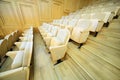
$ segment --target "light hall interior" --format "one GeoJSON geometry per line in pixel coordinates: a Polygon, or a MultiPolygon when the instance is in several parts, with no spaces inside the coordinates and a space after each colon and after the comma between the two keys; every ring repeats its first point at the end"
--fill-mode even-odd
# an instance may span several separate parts
{"type": "Polygon", "coordinates": [[[120,0],[0,0],[0,80],[120,80],[120,0]]]}

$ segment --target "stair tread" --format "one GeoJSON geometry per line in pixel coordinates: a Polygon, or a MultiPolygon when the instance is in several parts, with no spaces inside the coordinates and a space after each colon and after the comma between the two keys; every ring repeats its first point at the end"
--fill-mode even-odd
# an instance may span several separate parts
{"type": "Polygon", "coordinates": [[[87,45],[83,46],[83,47],[88,50],[95,55],[99,57],[107,62],[108,62],[113,65],[120,69],[120,57],[119,59],[120,55],[120,54],[118,55],[119,54],[115,55],[115,54],[111,52],[111,53],[108,51],[104,51],[106,50],[101,49],[98,47],[96,48],[89,45],[87,45]],[[98,48],[99,48],[99,49],[98,50],[98,48]],[[108,54],[108,52],[109,52],[109,53],[108,54]]]}
{"type": "Polygon", "coordinates": [[[71,59],[70,61],[67,61],[68,65],[72,68],[70,69],[73,70],[76,74],[80,80],[87,80],[85,79],[90,80],[92,80],[92,78],[80,67],[71,59]]]}
{"type": "MultiPolygon", "coordinates": [[[[58,76],[60,80],[79,80],[79,79],[76,75],[71,69],[70,66],[69,67],[66,61],[63,62],[55,66],[55,69],[58,76]]],[[[82,79],[82,78],[81,77],[81,79],[82,79]]]]}
{"type": "Polygon", "coordinates": [[[114,45],[119,47],[120,43],[120,39],[112,37],[101,35],[99,35],[95,38],[93,38],[99,40],[100,41],[104,41],[108,43],[114,44],[114,45]]]}
{"type": "Polygon", "coordinates": [[[106,79],[104,78],[109,79],[111,79],[107,76],[111,76],[110,75],[114,77],[115,79],[118,78],[117,76],[107,69],[103,67],[104,71],[101,72],[100,68],[104,65],[98,63],[97,61],[92,59],[87,55],[84,55],[86,54],[79,52],[81,51],[76,48],[78,46],[75,47],[74,45],[71,46],[74,46],[74,47],[69,47],[70,49],[69,48],[68,53],[72,58],[78,65],[82,65],[85,69],[86,70],[87,70],[90,75],[92,75],[93,78],[94,76],[93,80],[94,78],[98,80],[99,79],[106,79]],[[71,50],[74,48],[76,50],[71,50]],[[104,72],[105,70],[105,74],[104,72]],[[109,74],[106,74],[107,73],[109,74]]]}
{"type": "Polygon", "coordinates": [[[110,40],[110,37],[109,39],[104,37],[100,38],[95,37],[97,38],[95,38],[90,36],[89,39],[91,40],[99,43],[105,45],[109,47],[111,47],[115,49],[120,50],[120,41],[118,39],[117,42],[114,40],[110,40]],[[111,41],[112,41],[112,42],[111,43],[111,41]]]}
{"type": "Polygon", "coordinates": [[[98,35],[106,36],[116,38],[120,39],[120,34],[118,33],[112,32],[108,32],[104,31],[106,32],[100,32],[98,35]]]}

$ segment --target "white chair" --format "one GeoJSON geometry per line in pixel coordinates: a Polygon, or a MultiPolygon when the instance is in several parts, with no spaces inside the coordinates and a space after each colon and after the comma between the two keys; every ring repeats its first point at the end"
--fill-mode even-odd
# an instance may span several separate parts
{"type": "Polygon", "coordinates": [[[52,38],[49,49],[50,50],[52,59],[54,63],[58,60],[63,58],[64,57],[67,50],[67,44],[70,37],[70,33],[68,29],[60,29],[57,34],[57,36],[52,38]]]}
{"type": "Polygon", "coordinates": [[[71,39],[74,41],[78,43],[80,43],[79,49],[83,43],[85,43],[88,37],[89,33],[90,24],[90,20],[82,19],[80,19],[77,24],[75,28],[74,26],[71,36],[71,39]]]}
{"type": "Polygon", "coordinates": [[[7,57],[8,55],[13,61],[11,65],[11,69],[5,71],[0,73],[0,80],[29,80],[30,65],[31,61],[32,51],[33,46],[33,42],[26,44],[26,47],[24,51],[11,51],[7,53],[7,57]]]}
{"type": "Polygon", "coordinates": [[[49,32],[46,37],[43,38],[48,48],[50,46],[51,38],[56,36],[58,31],[60,30],[60,28],[56,26],[54,26],[50,34],[49,32]]]}

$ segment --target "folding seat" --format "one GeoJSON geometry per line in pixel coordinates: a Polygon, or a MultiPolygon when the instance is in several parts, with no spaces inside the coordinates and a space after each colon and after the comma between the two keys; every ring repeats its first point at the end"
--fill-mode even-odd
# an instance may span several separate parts
{"type": "Polygon", "coordinates": [[[46,36],[43,37],[51,37],[56,36],[58,29],[60,29],[60,28],[56,26],[52,26],[51,31],[46,33],[46,36]]]}
{"type": "Polygon", "coordinates": [[[70,32],[71,35],[73,29],[76,25],[79,19],[73,19],[69,21],[67,26],[66,27],[70,32]]]}
{"type": "Polygon", "coordinates": [[[103,22],[98,20],[99,19],[90,19],[91,25],[90,24],[90,29],[88,29],[92,32],[99,32],[103,26],[104,23],[103,22]]]}
{"type": "Polygon", "coordinates": [[[25,45],[28,46],[24,49],[26,50],[20,51],[11,51],[7,53],[7,57],[8,55],[12,60],[13,61],[11,65],[10,63],[11,67],[11,68],[7,70],[5,70],[5,71],[0,73],[0,80],[29,80],[30,66],[32,54],[33,48],[33,42],[31,42],[25,45]]]}
{"type": "Polygon", "coordinates": [[[83,43],[85,43],[88,37],[89,33],[90,24],[90,20],[84,19],[80,19],[77,24],[75,28],[74,26],[71,36],[71,39],[76,42],[79,43],[80,43],[79,49],[83,43]]]}
{"type": "Polygon", "coordinates": [[[24,30],[26,31],[23,31],[22,35],[25,36],[23,35],[33,34],[33,27],[29,27],[31,28],[24,30]]]}
{"type": "Polygon", "coordinates": [[[4,56],[5,56],[7,51],[8,51],[7,48],[7,40],[6,39],[2,39],[1,41],[0,39],[0,63],[2,59],[4,56]]]}
{"type": "Polygon", "coordinates": [[[6,34],[5,38],[7,41],[7,48],[9,51],[12,47],[13,43],[13,38],[11,34],[7,35],[6,34]]]}
{"type": "Polygon", "coordinates": [[[64,28],[69,24],[67,23],[71,20],[65,19],[64,19],[62,24],[60,24],[61,29],[62,28],[64,28]]]}
{"type": "Polygon", "coordinates": [[[15,42],[15,44],[19,50],[24,50],[26,46],[27,43],[33,42],[33,28],[31,28],[25,31],[28,32],[23,35],[25,36],[19,37],[20,41],[21,42],[15,42]]]}
{"type": "Polygon", "coordinates": [[[62,22],[63,24],[64,18],[62,18],[58,20],[54,20],[52,24],[52,25],[56,26],[60,26],[61,27],[62,22]]]}
{"type": "Polygon", "coordinates": [[[23,37],[19,37],[20,41],[22,42],[29,41],[33,41],[33,34],[29,35],[27,35],[23,37]]]}
{"type": "Polygon", "coordinates": [[[81,14],[77,14],[79,15],[75,15],[74,19],[80,19],[81,18],[81,14]]]}
{"type": "Polygon", "coordinates": [[[104,12],[109,12],[114,14],[115,17],[118,13],[120,9],[120,6],[112,5],[113,6],[109,6],[111,5],[107,6],[101,10],[104,12]]]}
{"type": "Polygon", "coordinates": [[[51,55],[53,62],[55,62],[60,59],[64,57],[67,49],[67,44],[70,37],[70,33],[68,29],[60,29],[57,34],[57,36],[52,38],[51,41],[49,49],[51,53],[51,55]]]}
{"type": "Polygon", "coordinates": [[[43,31],[45,32],[41,32],[42,37],[48,36],[47,35],[47,33],[50,33],[52,29],[53,25],[50,25],[49,23],[49,27],[45,30],[43,31]]]}
{"type": "Polygon", "coordinates": [[[98,13],[92,13],[91,15],[91,19],[98,19],[99,21],[103,21],[105,23],[110,22],[112,19],[114,15],[112,13],[108,12],[98,12],[100,13],[96,12],[98,13]]]}
{"type": "Polygon", "coordinates": [[[42,26],[38,27],[38,29],[40,33],[44,32],[44,30],[48,28],[48,24],[44,23],[43,24],[42,26]]]}
{"type": "Polygon", "coordinates": [[[90,19],[90,14],[86,14],[88,13],[84,14],[81,14],[81,19],[90,19]]]}
{"type": "Polygon", "coordinates": [[[57,34],[57,33],[60,29],[60,28],[56,26],[55,25],[51,31],[51,33],[48,33],[47,36],[43,38],[48,48],[50,45],[50,43],[53,36],[54,38],[57,34]]]}

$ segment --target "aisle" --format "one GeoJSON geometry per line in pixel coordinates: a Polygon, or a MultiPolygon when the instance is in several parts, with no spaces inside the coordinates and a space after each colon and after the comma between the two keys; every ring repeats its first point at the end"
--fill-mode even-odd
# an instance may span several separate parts
{"type": "Polygon", "coordinates": [[[34,80],[56,80],[57,78],[57,77],[52,64],[51,63],[50,55],[47,53],[44,43],[41,36],[40,35],[40,34],[37,28],[34,32],[34,55],[33,53],[34,57],[34,80]]]}

